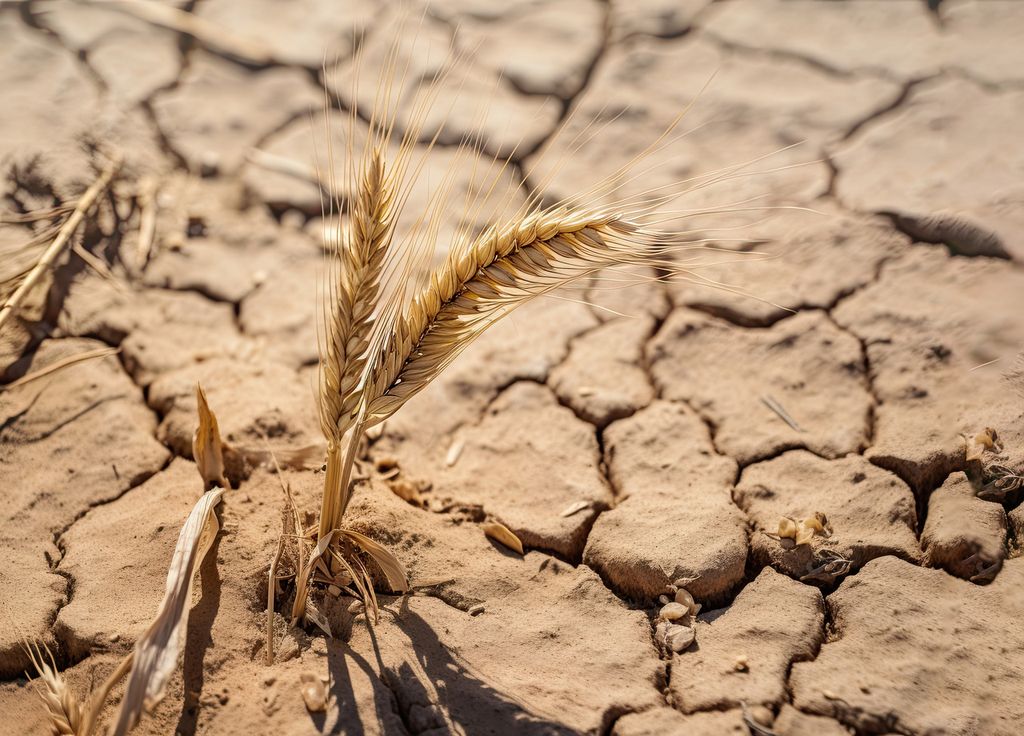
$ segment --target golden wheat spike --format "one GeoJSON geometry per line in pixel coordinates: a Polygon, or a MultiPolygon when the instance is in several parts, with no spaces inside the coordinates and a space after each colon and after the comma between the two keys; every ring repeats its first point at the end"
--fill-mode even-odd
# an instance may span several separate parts
{"type": "Polygon", "coordinates": [[[433,380],[474,339],[496,321],[524,302],[609,266],[649,263],[687,244],[683,238],[648,229],[618,214],[601,210],[572,210],[559,209],[533,213],[500,229],[487,230],[468,247],[451,255],[445,264],[433,274],[427,287],[415,298],[378,355],[365,387],[366,427],[384,420],[433,380]]]}
{"type": "Polygon", "coordinates": [[[380,277],[393,233],[392,193],[388,184],[382,152],[376,148],[367,159],[367,164],[359,179],[358,191],[351,204],[349,226],[343,237],[335,239],[335,282],[331,285],[333,297],[325,333],[324,359],[321,363],[320,412],[322,431],[329,444],[337,444],[356,417],[360,395],[358,389],[362,375],[380,289],[380,277]]]}

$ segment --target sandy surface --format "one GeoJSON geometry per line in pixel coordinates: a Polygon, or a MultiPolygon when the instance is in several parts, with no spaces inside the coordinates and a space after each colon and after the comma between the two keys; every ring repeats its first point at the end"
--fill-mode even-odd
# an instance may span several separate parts
{"type": "MultiPolygon", "coordinates": [[[[1024,44],[1024,6],[1015,2],[852,2],[661,0],[437,0],[421,19],[420,42],[477,51],[440,94],[451,142],[480,124],[488,152],[517,152],[510,177],[565,195],[593,183],[641,151],[716,73],[658,168],[624,194],[779,152],[743,175],[693,193],[682,208],[743,203],[808,207],[715,214],[688,225],[730,251],[754,249],[769,256],[711,267],[703,274],[760,295],[761,301],[683,283],[587,291],[531,304],[494,329],[384,427],[367,452],[377,469],[359,488],[347,520],[394,550],[423,588],[403,599],[383,595],[379,624],[348,612],[349,599],[321,601],[335,638],[275,622],[276,663],[264,665],[267,570],[281,530],[282,491],[272,472],[228,458],[234,488],[223,497],[223,531],[197,582],[185,657],[165,699],[137,731],[148,734],[471,733],[749,734],[743,713],[777,734],[1017,735],[1024,720],[1024,511],[1019,490],[995,501],[977,497],[963,437],[994,427],[1002,450],[985,458],[1020,470],[1024,464],[1024,44]],[[693,643],[676,653],[659,645],[658,596],[680,577],[700,605],[693,643]],[[782,516],[801,520],[821,512],[833,531],[796,547],[775,537],[782,516]],[[524,557],[487,540],[479,525],[498,518],[525,542],[524,557]],[[329,680],[327,711],[308,713],[299,691],[302,676],[329,680]],[[597,115],[600,132],[577,153],[571,141],[597,115]]],[[[82,243],[114,267],[119,287],[71,257],[0,340],[0,370],[6,382],[81,350],[117,345],[121,352],[0,394],[0,721],[0,734],[46,734],[44,710],[25,674],[24,637],[48,644],[71,685],[83,696],[131,647],[155,612],[178,529],[199,494],[191,447],[198,379],[234,446],[297,449],[319,441],[314,402],[316,290],[324,230],[315,186],[249,161],[251,148],[310,164],[313,154],[308,115],[327,85],[339,106],[352,104],[352,28],[366,30],[364,73],[386,55],[398,13],[386,2],[200,0],[179,5],[247,43],[193,39],[109,9],[37,0],[0,6],[0,195],[5,213],[74,200],[95,176],[86,146],[112,142],[125,154],[125,170],[82,243]],[[156,201],[156,246],[144,269],[137,263],[141,201],[156,201]],[[321,72],[325,46],[339,63],[321,72]]],[[[322,481],[319,471],[285,471],[285,480],[312,521],[322,481]]],[[[1,225],[3,243],[30,239],[28,225],[1,225]]],[[[437,68],[417,57],[406,82],[413,86],[437,68]]],[[[431,152],[428,167],[444,173],[452,150],[431,152]]],[[[409,209],[422,207],[428,192],[415,191],[409,209]]]]}

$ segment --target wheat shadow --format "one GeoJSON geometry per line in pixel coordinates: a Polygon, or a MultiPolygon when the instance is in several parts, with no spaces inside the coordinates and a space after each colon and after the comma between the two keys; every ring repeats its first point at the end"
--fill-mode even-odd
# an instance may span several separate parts
{"type": "Polygon", "coordinates": [[[199,699],[203,689],[204,679],[203,667],[206,652],[212,643],[212,627],[220,607],[221,593],[221,580],[217,564],[219,546],[221,537],[219,532],[200,566],[201,588],[201,599],[190,611],[183,661],[184,700],[181,713],[174,733],[183,736],[193,736],[196,732],[200,706],[199,699]]]}
{"type": "MultiPolygon", "coordinates": [[[[394,615],[393,625],[405,634],[415,656],[415,661],[405,661],[395,666],[386,666],[373,626],[366,624],[375,660],[375,668],[347,645],[339,643],[334,649],[336,656],[329,656],[333,691],[339,706],[339,723],[345,724],[344,733],[361,734],[365,730],[358,716],[348,674],[348,660],[388,688],[394,696],[398,716],[411,734],[435,729],[439,732],[460,732],[468,734],[515,734],[563,736],[580,733],[548,716],[531,711],[530,707],[484,681],[442,643],[430,623],[405,605],[408,599],[404,599],[399,612],[382,611],[382,615],[394,615]]],[[[375,698],[378,724],[383,725],[388,714],[383,713],[380,698],[375,698]]]]}

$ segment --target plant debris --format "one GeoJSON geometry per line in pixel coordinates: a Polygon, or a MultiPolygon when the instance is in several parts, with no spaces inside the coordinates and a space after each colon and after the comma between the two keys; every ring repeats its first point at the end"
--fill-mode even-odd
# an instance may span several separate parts
{"type": "Polygon", "coordinates": [[[516,535],[501,523],[492,521],[493,522],[484,523],[481,527],[487,537],[493,539],[506,547],[515,551],[521,555],[525,553],[521,542],[516,535]]]}

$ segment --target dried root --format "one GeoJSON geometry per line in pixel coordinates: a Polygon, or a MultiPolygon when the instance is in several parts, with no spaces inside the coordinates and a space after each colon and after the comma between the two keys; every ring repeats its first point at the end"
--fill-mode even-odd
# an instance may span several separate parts
{"type": "Polygon", "coordinates": [[[816,582],[831,584],[837,579],[849,573],[852,566],[852,561],[844,557],[836,551],[828,549],[822,549],[816,555],[813,561],[808,564],[808,571],[799,579],[804,582],[816,582]]]}
{"type": "Polygon", "coordinates": [[[999,503],[1004,502],[1010,494],[1024,488],[1024,469],[1015,469],[1006,464],[1003,444],[994,428],[986,428],[971,437],[964,436],[965,444],[965,458],[967,465],[967,473],[975,488],[977,497],[983,500],[999,503]]]}

